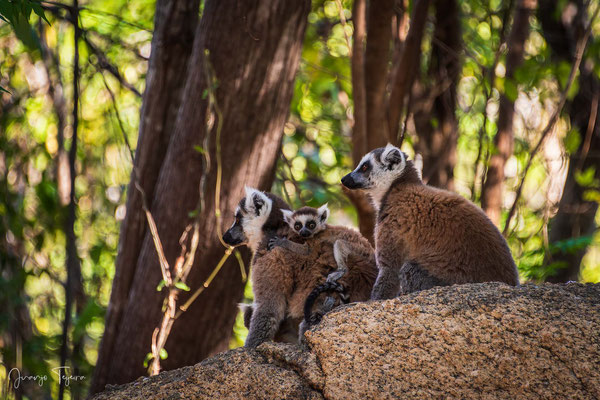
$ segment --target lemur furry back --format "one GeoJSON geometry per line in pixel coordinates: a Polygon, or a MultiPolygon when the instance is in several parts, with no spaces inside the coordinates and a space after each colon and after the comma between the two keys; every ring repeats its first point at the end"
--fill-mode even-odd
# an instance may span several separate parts
{"type": "Polygon", "coordinates": [[[313,288],[324,282],[329,273],[336,269],[332,243],[337,239],[342,239],[364,248],[371,258],[355,256],[347,261],[355,264],[365,272],[360,274],[360,284],[356,284],[357,289],[349,289],[356,301],[368,299],[371,288],[376,276],[376,268],[373,261],[373,250],[367,240],[358,233],[350,229],[339,227],[329,227],[316,237],[303,240],[292,234],[290,228],[285,222],[281,211],[290,207],[278,205],[285,202],[271,194],[266,194],[253,189],[248,189],[245,199],[236,212],[236,219],[231,227],[224,235],[224,241],[232,246],[245,243],[253,250],[252,279],[254,295],[254,308],[250,321],[249,333],[246,342],[246,347],[254,347],[265,341],[273,339],[282,321],[287,319],[299,322],[303,315],[303,307],[305,299],[313,288]],[[304,241],[309,251],[305,254],[300,255],[279,247],[269,251],[267,247],[268,241],[276,236],[283,237],[293,241],[304,241]],[[321,239],[321,234],[327,234],[326,240],[321,239]]]}
{"type": "MultiPolygon", "coordinates": [[[[283,210],[284,219],[298,238],[307,239],[313,237],[317,237],[321,245],[331,246],[337,268],[328,274],[326,281],[315,287],[304,300],[304,320],[300,327],[300,338],[306,329],[319,322],[322,316],[338,305],[352,301],[362,301],[368,298],[375,275],[375,262],[373,248],[369,245],[365,245],[366,241],[359,243],[352,243],[343,239],[339,234],[332,235],[328,230],[339,230],[340,227],[333,227],[327,224],[329,210],[326,204],[317,209],[310,207],[303,207],[295,211],[283,210]],[[313,307],[315,303],[319,305],[318,309],[313,313],[313,307]],[[365,278],[365,273],[374,275],[365,278]],[[367,267],[371,267],[366,270],[362,267],[367,267]]],[[[310,256],[311,251],[308,243],[300,244],[284,238],[274,238],[268,243],[272,246],[280,246],[300,256],[310,256]]]]}
{"type": "Polygon", "coordinates": [[[414,165],[400,149],[388,144],[386,148],[378,148],[365,155],[355,170],[342,179],[342,184],[350,189],[364,189],[369,193],[377,211],[375,234],[377,261],[379,273],[372,295],[373,299],[391,298],[399,294],[425,289],[435,286],[476,282],[497,281],[518,286],[518,276],[516,267],[506,242],[498,230],[479,207],[457,194],[425,185],[414,165]]]}

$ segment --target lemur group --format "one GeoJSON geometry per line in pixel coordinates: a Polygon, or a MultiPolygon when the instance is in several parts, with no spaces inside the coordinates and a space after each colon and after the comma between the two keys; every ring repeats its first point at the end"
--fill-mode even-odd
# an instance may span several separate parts
{"type": "Polygon", "coordinates": [[[341,180],[342,185],[351,190],[364,190],[370,197],[376,211],[374,236],[375,248],[358,232],[349,228],[327,224],[329,212],[326,204],[319,208],[303,207],[294,211],[278,196],[248,187],[235,212],[235,221],[223,236],[225,243],[234,246],[245,244],[251,249],[253,256],[251,265],[254,302],[244,308],[244,321],[249,330],[245,346],[255,347],[266,341],[298,342],[303,339],[305,331],[318,322],[324,314],[343,303],[388,299],[437,286],[482,282],[501,282],[511,285],[519,285],[517,269],[506,242],[498,230],[479,207],[457,194],[425,185],[414,163],[398,148],[390,144],[367,153],[355,169],[341,180]]]}

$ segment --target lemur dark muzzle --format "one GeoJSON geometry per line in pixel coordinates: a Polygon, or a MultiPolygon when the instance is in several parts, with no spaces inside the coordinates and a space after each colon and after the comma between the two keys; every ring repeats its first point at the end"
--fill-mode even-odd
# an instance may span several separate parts
{"type": "Polygon", "coordinates": [[[300,236],[305,238],[310,236],[311,234],[311,233],[308,229],[304,228],[300,230],[300,236]]]}
{"type": "Polygon", "coordinates": [[[234,246],[239,244],[243,241],[242,240],[238,238],[234,238],[229,229],[228,231],[226,231],[222,238],[225,243],[231,246],[234,246]]]}
{"type": "Polygon", "coordinates": [[[349,173],[341,179],[341,181],[342,185],[350,189],[355,189],[359,188],[352,176],[351,177],[352,173],[349,173]]]}

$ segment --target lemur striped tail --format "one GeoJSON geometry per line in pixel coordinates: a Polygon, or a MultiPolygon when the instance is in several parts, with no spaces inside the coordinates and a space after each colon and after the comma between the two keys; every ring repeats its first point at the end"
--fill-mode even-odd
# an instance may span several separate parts
{"type": "Polygon", "coordinates": [[[312,310],[315,302],[319,296],[323,293],[339,293],[341,298],[344,303],[348,302],[344,286],[337,282],[326,282],[314,288],[311,292],[307,297],[304,307],[304,319],[307,325],[310,326],[314,325],[320,321],[322,315],[314,315],[313,317],[312,310]]]}

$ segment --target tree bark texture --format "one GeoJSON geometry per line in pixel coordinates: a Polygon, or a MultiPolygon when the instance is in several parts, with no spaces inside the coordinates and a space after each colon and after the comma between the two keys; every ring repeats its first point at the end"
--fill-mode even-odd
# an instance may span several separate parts
{"type": "Polygon", "coordinates": [[[105,320],[105,331],[101,343],[91,388],[92,393],[102,390],[107,381],[111,360],[115,351],[115,339],[122,320],[122,313],[128,302],[129,292],[147,227],[146,219],[142,206],[142,196],[134,184],[135,174],[148,202],[152,200],[158,175],[164,159],[178,111],[186,72],[198,19],[199,0],[158,0],[156,6],[155,25],[141,113],[138,142],[134,162],[135,170],[128,188],[126,216],[121,225],[120,240],[110,300],[105,320]]]}
{"type": "MultiPolygon", "coordinates": [[[[482,188],[481,197],[482,208],[493,222],[498,226],[501,218],[504,174],[504,168],[508,158],[512,155],[514,138],[513,130],[514,108],[514,101],[501,94],[500,101],[497,128],[497,132],[493,142],[493,151],[489,163],[485,180],[482,188]]],[[[529,20],[536,7],[537,0],[518,0],[515,9],[515,13],[511,30],[508,39],[508,52],[506,58],[506,69],[505,80],[509,81],[513,79],[515,72],[524,60],[524,45],[529,35],[530,27],[529,20]]]]}
{"type": "Polygon", "coordinates": [[[411,17],[409,30],[404,44],[399,66],[392,86],[388,102],[388,141],[393,144],[398,144],[398,133],[400,120],[404,107],[404,100],[411,89],[419,68],[421,51],[421,44],[425,25],[427,18],[430,0],[415,0],[411,17]]]}
{"type": "MultiPolygon", "coordinates": [[[[367,137],[368,151],[386,145],[388,137],[385,108],[387,79],[391,52],[392,34],[392,23],[394,0],[371,0],[368,9],[367,38],[365,56],[365,74],[367,118],[367,137]]],[[[358,162],[360,158],[354,161],[358,162]]]]}
{"type": "MultiPolygon", "coordinates": [[[[599,109],[600,82],[593,70],[593,63],[584,60],[579,67],[579,89],[572,101],[566,103],[565,108],[570,117],[572,126],[577,128],[581,136],[580,144],[576,152],[570,155],[567,177],[557,213],[550,222],[549,239],[550,244],[568,239],[592,235],[596,229],[594,220],[598,207],[598,202],[587,200],[585,194],[591,188],[580,185],[576,180],[576,174],[585,171],[591,167],[595,167],[594,180],[600,179],[600,126],[599,109]]],[[[540,2],[538,17],[541,22],[543,30],[555,59],[573,62],[577,42],[584,33],[588,23],[588,16],[582,1],[572,1],[564,8],[572,10],[573,5],[578,12],[570,18],[557,17],[556,11],[557,5],[554,1],[544,0],[540,2]]],[[[565,266],[546,279],[551,282],[564,282],[578,279],[582,260],[587,250],[587,245],[573,251],[557,253],[548,258],[548,263],[560,263],[565,266]]],[[[589,42],[594,42],[591,36],[589,42]]]]}
{"type": "Polygon", "coordinates": [[[459,7],[456,0],[435,0],[435,22],[434,39],[432,43],[432,55],[427,88],[420,90],[425,92],[412,98],[419,98],[419,106],[414,108],[414,119],[417,130],[418,140],[415,151],[423,156],[423,178],[430,185],[447,189],[453,189],[453,172],[456,161],[456,148],[458,136],[458,125],[455,113],[457,102],[456,94],[461,64],[460,54],[462,45],[461,38],[459,7]]]}
{"type": "MultiPolygon", "coordinates": [[[[366,42],[366,0],[355,0],[353,6],[353,21],[354,29],[352,59],[351,58],[354,113],[354,124],[352,134],[352,157],[354,166],[370,149],[368,132],[367,101],[365,64],[366,42]]],[[[344,192],[355,207],[358,217],[358,223],[361,234],[373,244],[373,237],[375,213],[373,208],[365,194],[355,191],[345,190],[344,192]]]]}
{"type": "MultiPolygon", "coordinates": [[[[188,213],[196,208],[199,198],[199,181],[202,174],[202,155],[193,147],[202,145],[205,135],[210,134],[211,169],[206,182],[205,207],[200,216],[203,228],[194,265],[188,279],[188,285],[195,291],[213,270],[225,250],[217,238],[218,230],[214,198],[216,183],[216,120],[207,133],[207,64],[214,71],[217,81],[215,92],[217,104],[222,113],[221,150],[223,170],[221,193],[222,230],[242,195],[245,184],[268,190],[272,184],[277,156],[293,90],[294,77],[300,59],[301,45],[310,6],[308,1],[295,2],[258,0],[245,2],[208,0],[205,5],[201,22],[196,31],[180,107],[152,198],[152,210],[167,258],[172,264],[180,251],[179,237],[192,219],[188,213]]],[[[236,259],[231,257],[213,282],[176,321],[166,344],[168,358],[161,362],[164,370],[196,363],[209,355],[227,348],[244,285],[236,259]]],[[[162,276],[150,233],[146,232],[137,258],[122,315],[115,331],[113,350],[107,363],[107,375],[104,383],[123,383],[144,374],[143,359],[150,350],[152,333],[160,320],[163,295],[155,290],[162,276]]],[[[180,302],[185,302],[187,296],[180,296],[180,302]]],[[[247,267],[248,254],[244,252],[247,267]]]]}

